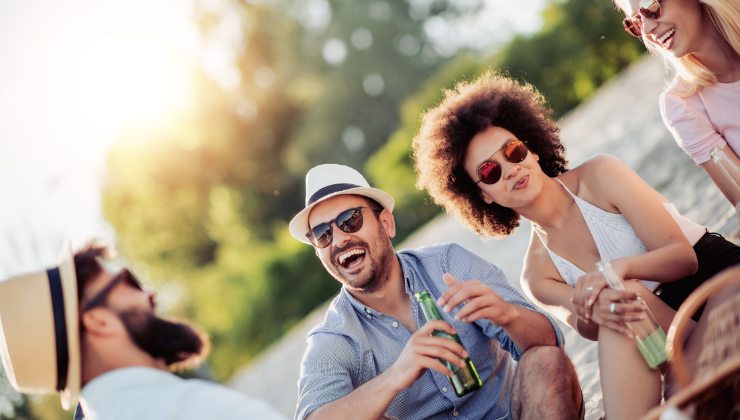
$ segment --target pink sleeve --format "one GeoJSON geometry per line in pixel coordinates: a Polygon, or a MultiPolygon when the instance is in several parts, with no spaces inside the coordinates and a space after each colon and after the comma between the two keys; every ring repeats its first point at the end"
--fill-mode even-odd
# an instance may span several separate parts
{"type": "Polygon", "coordinates": [[[723,147],[726,143],[721,134],[716,131],[705,110],[700,98],[695,94],[684,99],[669,89],[660,96],[660,106],[661,114],[665,124],[680,147],[699,165],[710,160],[710,151],[715,146],[723,147]]]}

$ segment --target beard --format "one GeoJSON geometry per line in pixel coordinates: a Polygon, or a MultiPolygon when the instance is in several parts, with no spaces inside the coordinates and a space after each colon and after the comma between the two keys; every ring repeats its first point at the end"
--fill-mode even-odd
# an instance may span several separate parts
{"type": "MultiPolygon", "coordinates": [[[[378,241],[375,242],[372,248],[367,242],[361,241],[356,241],[349,243],[341,248],[336,249],[332,251],[331,267],[327,267],[332,275],[341,283],[356,291],[369,294],[377,291],[389,281],[392,264],[392,258],[396,257],[389,238],[380,236],[378,241]],[[370,259],[370,267],[367,273],[359,277],[350,276],[343,273],[340,265],[339,267],[335,256],[353,247],[360,247],[366,250],[366,258],[370,259]],[[376,255],[369,254],[371,249],[375,251],[376,255]]],[[[379,233],[385,234],[385,231],[379,229],[379,233]]],[[[323,265],[327,266],[326,261],[323,265]]]]}
{"type": "Polygon", "coordinates": [[[164,361],[171,370],[183,370],[197,367],[205,358],[209,349],[209,344],[207,336],[186,323],[168,320],[158,317],[154,313],[136,309],[131,309],[118,313],[119,317],[125,326],[130,337],[136,346],[153,357],[164,361]]]}

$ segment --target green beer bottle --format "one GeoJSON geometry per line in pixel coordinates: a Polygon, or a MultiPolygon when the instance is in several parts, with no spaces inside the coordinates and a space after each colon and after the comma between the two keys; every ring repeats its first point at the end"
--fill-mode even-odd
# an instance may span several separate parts
{"type": "MultiPolygon", "coordinates": [[[[471,359],[469,357],[464,360],[466,366],[462,368],[443,359],[437,359],[454,373],[449,379],[456,395],[460,397],[482,387],[482,382],[471,359]]],[[[439,309],[427,289],[415,294],[416,299],[419,303],[425,318],[427,322],[434,320],[444,320],[439,309]]],[[[442,331],[435,330],[432,334],[433,336],[442,337],[452,340],[462,345],[462,344],[457,334],[452,335],[442,331]]]]}
{"type": "MultiPolygon", "coordinates": [[[[645,307],[646,311],[646,318],[636,321],[626,323],[628,327],[633,333],[636,341],[636,345],[650,369],[654,369],[661,365],[667,361],[666,344],[666,334],[662,328],[658,323],[650,310],[644,302],[638,298],[645,307]]],[[[609,261],[603,260],[596,264],[597,270],[603,274],[610,288],[615,290],[622,291],[628,290],[625,285],[623,280],[616,272],[609,261]]]]}

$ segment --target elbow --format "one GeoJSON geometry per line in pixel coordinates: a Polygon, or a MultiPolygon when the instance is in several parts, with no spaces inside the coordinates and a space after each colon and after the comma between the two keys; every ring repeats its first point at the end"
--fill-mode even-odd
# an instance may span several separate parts
{"type": "Polygon", "coordinates": [[[694,274],[698,271],[698,259],[695,251],[689,244],[682,245],[682,256],[681,260],[682,262],[681,266],[683,270],[684,275],[680,276],[680,278],[684,278],[690,276],[694,274]]]}

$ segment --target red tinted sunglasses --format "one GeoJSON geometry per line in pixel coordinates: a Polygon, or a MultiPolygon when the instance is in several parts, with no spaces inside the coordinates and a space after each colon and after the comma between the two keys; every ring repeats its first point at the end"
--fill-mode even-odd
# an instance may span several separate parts
{"type": "Polygon", "coordinates": [[[505,158],[512,163],[519,163],[523,161],[528,154],[528,150],[524,142],[515,138],[509,140],[487,160],[481,163],[476,170],[479,179],[476,184],[483,182],[484,184],[491,185],[499,181],[502,175],[502,167],[498,162],[491,160],[495,154],[502,150],[505,158]]]}
{"type": "Polygon", "coordinates": [[[640,6],[637,12],[630,17],[624,19],[623,23],[625,30],[635,37],[642,37],[642,17],[653,19],[660,17],[662,10],[661,4],[663,0],[640,0],[640,6]]]}
{"type": "Polygon", "coordinates": [[[333,242],[333,229],[331,225],[333,223],[342,231],[346,233],[354,233],[360,230],[363,225],[363,220],[362,209],[366,208],[378,213],[383,210],[367,207],[356,207],[341,212],[334,220],[320,224],[310,229],[306,236],[313,245],[318,248],[324,248],[333,242]]]}

